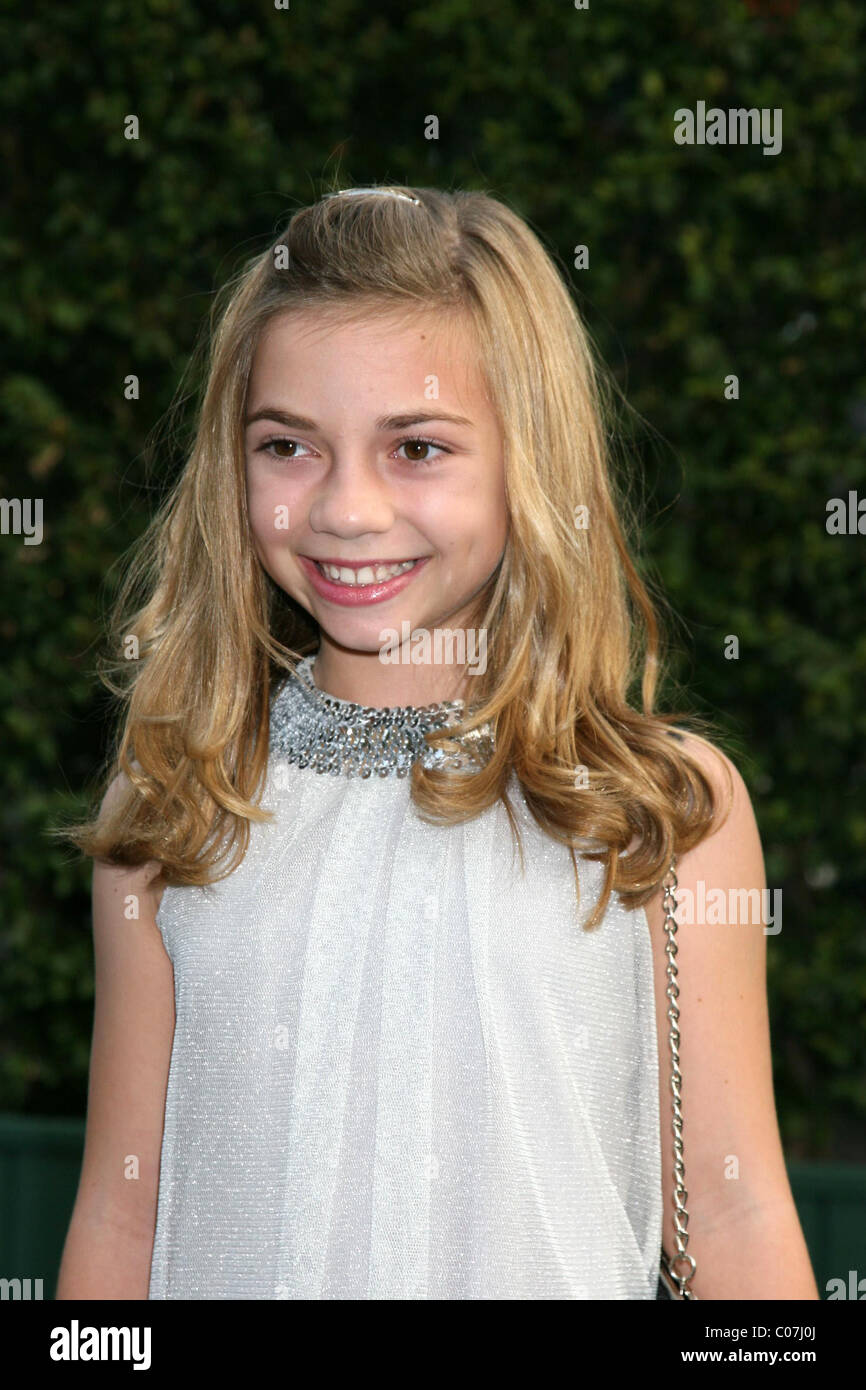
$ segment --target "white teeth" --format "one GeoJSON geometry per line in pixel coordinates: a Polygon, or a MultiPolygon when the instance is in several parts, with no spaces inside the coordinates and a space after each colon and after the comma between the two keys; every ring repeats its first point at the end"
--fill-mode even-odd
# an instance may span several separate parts
{"type": "Polygon", "coordinates": [[[405,572],[414,566],[416,560],[409,560],[395,565],[366,566],[357,570],[328,564],[317,564],[321,571],[332,581],[352,586],[364,585],[384,581],[405,572]]]}

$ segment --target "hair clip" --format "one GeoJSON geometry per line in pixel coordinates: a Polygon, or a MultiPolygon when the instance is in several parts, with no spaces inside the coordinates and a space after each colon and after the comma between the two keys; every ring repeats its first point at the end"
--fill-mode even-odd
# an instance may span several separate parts
{"type": "Polygon", "coordinates": [[[362,187],[346,190],[342,190],[325,196],[323,200],[340,197],[366,195],[398,198],[420,205],[421,199],[392,189],[377,187],[362,187]]]}

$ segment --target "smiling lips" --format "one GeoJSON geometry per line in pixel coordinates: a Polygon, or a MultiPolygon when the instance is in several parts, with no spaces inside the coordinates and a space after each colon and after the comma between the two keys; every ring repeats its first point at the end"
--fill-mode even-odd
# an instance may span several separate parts
{"type": "Polygon", "coordinates": [[[427,562],[428,556],[395,562],[383,561],[345,561],[341,559],[317,560],[300,555],[298,559],[317,593],[326,600],[345,606],[384,602],[394,597],[406,587],[427,562]]]}

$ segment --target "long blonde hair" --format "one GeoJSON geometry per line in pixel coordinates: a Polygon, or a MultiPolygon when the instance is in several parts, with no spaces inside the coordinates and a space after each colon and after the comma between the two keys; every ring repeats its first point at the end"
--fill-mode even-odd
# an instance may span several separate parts
{"type": "MultiPolygon", "coordinates": [[[[599,362],[563,278],[536,236],[518,215],[486,193],[397,187],[407,198],[330,196],[295,212],[283,233],[216,296],[205,379],[189,461],[134,550],[111,617],[112,656],[102,661],[100,677],[122,703],[117,735],[101,789],[112,788],[96,818],[60,831],[85,854],[129,865],[159,860],[165,884],[200,885],[222,879],[242,862],[252,823],[272,817],[256,802],[267,768],[269,707],[274,679],[317,645],[317,625],[267,576],[253,549],[247,510],[243,419],[254,352],[262,330],[275,315],[314,305],[367,315],[414,305],[469,314],[501,430],[510,525],[502,562],[479,602],[479,626],[490,634],[487,670],[473,677],[473,704],[463,728],[493,722],[496,745],[488,761],[472,776],[414,765],[410,792],[420,815],[442,825],[467,820],[501,799],[523,855],[506,785],[513,769],[536,823],[570,849],[580,898],[576,851],[585,841],[606,866],[603,891],[585,927],[597,926],[614,889],[628,908],[646,902],[672,859],[709,834],[717,808],[712,784],[670,731],[684,716],[653,711],[663,646],[659,619],[624,535],[635,522],[625,495],[617,496],[607,439],[615,386],[599,362]]],[[[706,744],[707,721],[689,716],[690,733],[706,744]]]]}

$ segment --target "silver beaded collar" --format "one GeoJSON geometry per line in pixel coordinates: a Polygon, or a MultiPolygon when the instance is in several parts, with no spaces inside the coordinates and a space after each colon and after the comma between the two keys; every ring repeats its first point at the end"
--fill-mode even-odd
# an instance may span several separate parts
{"type": "Polygon", "coordinates": [[[475,770],[493,750],[494,734],[489,722],[454,741],[454,751],[430,747],[423,736],[427,730],[456,726],[464,716],[464,701],[460,699],[421,707],[367,707],[326,694],[316,686],[311,675],[315,654],[302,658],[277,691],[271,705],[270,733],[271,749],[286,760],[319,773],[367,777],[373,774],[407,776],[414,762],[420,761],[424,767],[475,770]]]}

